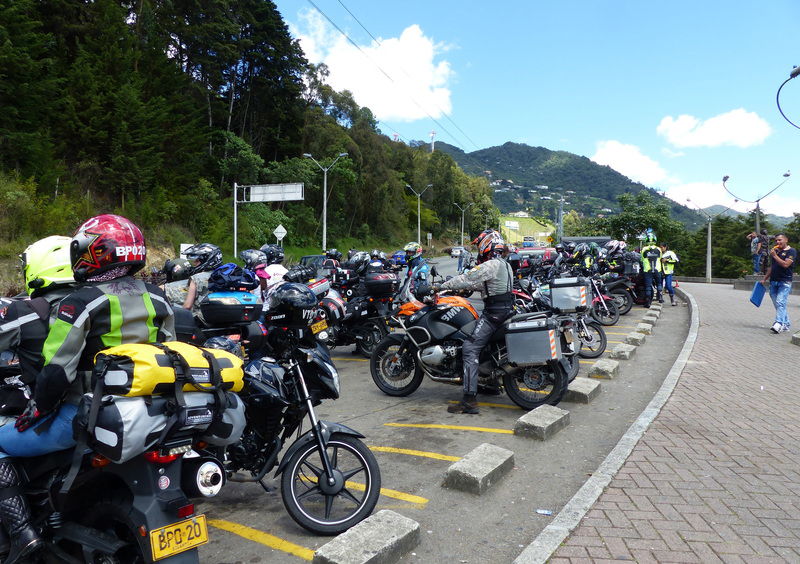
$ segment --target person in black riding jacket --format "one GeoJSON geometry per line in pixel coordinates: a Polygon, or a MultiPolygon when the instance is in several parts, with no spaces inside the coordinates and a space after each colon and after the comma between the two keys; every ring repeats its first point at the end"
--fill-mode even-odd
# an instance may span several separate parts
{"type": "Polygon", "coordinates": [[[441,284],[433,284],[434,291],[471,289],[481,291],[484,301],[484,309],[476,324],[472,334],[463,344],[462,352],[463,368],[463,396],[460,402],[448,407],[448,413],[479,414],[476,397],[478,389],[479,362],[480,352],[489,341],[494,333],[511,314],[513,306],[513,272],[511,266],[502,256],[506,249],[504,242],[498,233],[492,230],[487,230],[480,234],[473,243],[478,247],[478,265],[468,272],[450,279],[441,284]]]}
{"type": "Polygon", "coordinates": [[[71,264],[75,280],[80,283],[77,289],[59,302],[42,350],[45,364],[37,376],[32,400],[14,425],[0,426],[0,520],[11,535],[11,552],[7,561],[25,560],[42,546],[42,541],[30,523],[30,515],[26,500],[19,492],[21,481],[11,457],[33,457],[75,446],[72,424],[80,398],[87,390],[95,355],[102,349],[119,344],[152,342],[172,339],[174,334],[174,315],[165,295],[157,286],[135,279],[131,276],[145,265],[145,241],[138,227],[125,218],[110,214],[93,217],[79,227],[70,244],[71,264]]]}

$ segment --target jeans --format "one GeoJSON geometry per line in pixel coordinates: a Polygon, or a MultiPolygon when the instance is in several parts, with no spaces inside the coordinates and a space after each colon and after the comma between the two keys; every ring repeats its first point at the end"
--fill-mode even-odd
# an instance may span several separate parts
{"type": "Polygon", "coordinates": [[[0,427],[0,458],[10,457],[20,457],[24,458],[38,456],[74,447],[76,443],[73,437],[72,422],[77,412],[77,405],[63,404],[52,420],[48,429],[40,434],[36,434],[35,430],[46,421],[41,421],[23,432],[19,432],[10,422],[0,427]]]}
{"type": "Polygon", "coordinates": [[[659,301],[664,301],[661,297],[661,271],[650,271],[643,273],[645,290],[645,295],[647,303],[651,303],[653,296],[653,284],[655,283],[659,290],[656,299],[659,301]]]}
{"type": "Polygon", "coordinates": [[[787,281],[770,281],[769,293],[776,310],[776,315],[775,322],[787,327],[791,326],[787,311],[787,307],[788,297],[791,291],[792,283],[787,281]]]}
{"type": "Polygon", "coordinates": [[[758,274],[760,273],[760,269],[761,255],[757,254],[753,254],[752,257],[753,268],[753,272],[754,274],[758,274]]]}
{"type": "Polygon", "coordinates": [[[664,279],[664,286],[667,290],[670,296],[674,296],[674,291],[672,279],[673,278],[673,274],[671,273],[669,274],[665,274],[663,275],[664,279]]]}

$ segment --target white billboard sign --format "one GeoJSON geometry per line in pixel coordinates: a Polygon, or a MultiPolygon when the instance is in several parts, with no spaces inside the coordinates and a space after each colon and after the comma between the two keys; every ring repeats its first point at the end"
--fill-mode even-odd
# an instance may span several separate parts
{"type": "Polygon", "coordinates": [[[505,221],[505,227],[511,230],[519,231],[519,222],[515,221],[505,221]]]}
{"type": "Polygon", "coordinates": [[[304,200],[304,183],[288,183],[286,184],[270,184],[262,185],[240,186],[243,190],[243,197],[242,202],[270,202],[283,201],[304,200]]]}

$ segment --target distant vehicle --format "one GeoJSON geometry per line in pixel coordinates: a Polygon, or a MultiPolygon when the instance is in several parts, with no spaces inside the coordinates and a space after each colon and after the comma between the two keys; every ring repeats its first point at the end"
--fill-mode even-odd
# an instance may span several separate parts
{"type": "Polygon", "coordinates": [[[453,247],[450,254],[452,258],[455,258],[459,256],[467,250],[463,247],[458,246],[460,247],[453,247]]]}
{"type": "Polygon", "coordinates": [[[522,247],[525,248],[533,248],[537,246],[537,243],[534,237],[530,236],[525,236],[523,240],[522,247]]]}
{"type": "Polygon", "coordinates": [[[399,265],[406,265],[406,254],[404,250],[397,250],[391,255],[390,259],[394,264],[399,265]]]}
{"type": "Polygon", "coordinates": [[[302,256],[299,261],[300,265],[313,268],[317,273],[321,268],[323,263],[326,257],[320,254],[321,255],[310,255],[302,256]]]}

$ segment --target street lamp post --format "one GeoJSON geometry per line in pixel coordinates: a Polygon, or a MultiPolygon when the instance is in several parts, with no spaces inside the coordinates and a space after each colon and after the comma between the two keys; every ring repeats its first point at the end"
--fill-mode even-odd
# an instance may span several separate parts
{"type": "Polygon", "coordinates": [[[753,201],[743,199],[737,196],[730,191],[726,185],[727,180],[730,178],[727,174],[723,177],[722,182],[723,187],[736,201],[740,201],[746,203],[756,203],[755,218],[755,230],[757,234],[760,234],[760,201],[774,192],[789,180],[790,172],[788,171],[782,175],[784,179],[779,184],[763,195],[753,201]]]}
{"type": "Polygon", "coordinates": [[[428,184],[422,191],[418,193],[411,185],[407,184],[406,183],[406,187],[410,189],[417,196],[418,200],[418,242],[421,246],[421,196],[428,188],[432,187],[432,184],[428,184]]]}
{"type": "Polygon", "coordinates": [[[463,207],[457,203],[453,203],[461,212],[461,229],[460,246],[464,247],[464,227],[465,213],[467,209],[475,203],[473,202],[463,207]]]}
{"type": "MultiPolygon", "coordinates": [[[[698,211],[704,215],[707,219],[707,240],[706,263],[706,283],[712,283],[712,267],[711,244],[712,223],[715,218],[721,215],[730,209],[730,207],[726,208],[713,216],[710,215],[701,208],[697,206],[692,206],[698,211]]],[[[687,203],[691,203],[690,197],[686,199],[687,203]]]]}
{"type": "Polygon", "coordinates": [[[334,167],[336,163],[340,158],[349,155],[346,151],[338,154],[332,163],[328,167],[324,167],[309,153],[304,153],[303,157],[310,159],[324,172],[323,195],[323,221],[322,248],[324,253],[327,249],[327,199],[328,195],[327,186],[327,174],[330,169],[334,167]]]}

